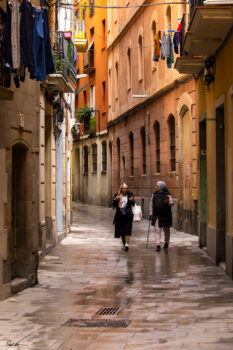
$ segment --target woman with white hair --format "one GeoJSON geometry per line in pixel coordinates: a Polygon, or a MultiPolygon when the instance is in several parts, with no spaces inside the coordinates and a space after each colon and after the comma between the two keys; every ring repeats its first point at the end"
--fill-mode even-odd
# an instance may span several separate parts
{"type": "Polygon", "coordinates": [[[157,245],[156,250],[159,251],[161,250],[161,230],[163,229],[165,237],[164,249],[168,249],[170,238],[170,228],[172,225],[172,214],[171,207],[174,203],[172,197],[169,192],[164,181],[158,181],[155,186],[155,191],[153,194],[151,201],[151,210],[149,215],[152,216],[152,226],[155,226],[155,240],[157,245]]]}
{"type": "Polygon", "coordinates": [[[114,220],[115,228],[115,238],[119,238],[121,237],[123,245],[124,250],[127,251],[129,250],[129,243],[132,232],[133,215],[131,207],[135,205],[134,197],[132,192],[128,191],[128,185],[124,182],[120,187],[119,192],[114,195],[113,203],[113,207],[116,208],[116,212],[114,220]]]}

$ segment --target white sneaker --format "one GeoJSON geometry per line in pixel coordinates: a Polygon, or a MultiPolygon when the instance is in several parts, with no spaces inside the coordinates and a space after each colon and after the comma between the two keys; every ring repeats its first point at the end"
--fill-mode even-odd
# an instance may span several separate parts
{"type": "Polygon", "coordinates": [[[128,251],[129,249],[129,244],[127,242],[125,245],[125,251],[128,251]]]}

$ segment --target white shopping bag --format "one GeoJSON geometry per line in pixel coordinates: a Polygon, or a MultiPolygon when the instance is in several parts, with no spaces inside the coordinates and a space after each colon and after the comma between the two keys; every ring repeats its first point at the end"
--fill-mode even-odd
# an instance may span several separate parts
{"type": "Polygon", "coordinates": [[[136,204],[132,207],[133,217],[133,221],[141,221],[142,217],[142,213],[141,206],[140,206],[136,204]]]}

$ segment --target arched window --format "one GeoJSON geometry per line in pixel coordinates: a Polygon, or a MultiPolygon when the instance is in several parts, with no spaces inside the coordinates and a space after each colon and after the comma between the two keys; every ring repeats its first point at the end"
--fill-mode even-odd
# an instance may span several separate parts
{"type": "Polygon", "coordinates": [[[154,126],[155,136],[155,145],[156,161],[156,173],[160,173],[160,126],[159,122],[156,122],[154,126]]]}
{"type": "Polygon", "coordinates": [[[153,49],[153,53],[155,50],[155,40],[154,40],[156,33],[156,22],[154,21],[153,20],[151,28],[152,32],[152,37],[153,49]]]}
{"type": "Polygon", "coordinates": [[[131,50],[129,47],[127,50],[127,88],[128,90],[131,89],[131,50]]]}
{"type": "Polygon", "coordinates": [[[118,62],[116,62],[115,67],[115,96],[116,100],[118,97],[118,93],[119,89],[118,90],[119,84],[119,66],[118,62]]]}
{"type": "Polygon", "coordinates": [[[171,171],[175,171],[176,169],[176,155],[175,138],[175,119],[173,115],[170,115],[169,118],[168,123],[169,127],[170,145],[170,163],[171,171]]]}
{"type": "Polygon", "coordinates": [[[143,50],[142,46],[143,48],[143,42],[142,37],[140,34],[138,41],[138,79],[140,82],[143,78],[143,50]]]}
{"type": "Polygon", "coordinates": [[[83,156],[84,164],[83,162],[84,166],[84,174],[88,174],[88,146],[84,146],[83,151],[83,156]]]}
{"type": "Polygon", "coordinates": [[[92,170],[95,174],[97,171],[97,144],[93,144],[92,147],[92,170]]]}
{"type": "Polygon", "coordinates": [[[171,29],[173,28],[171,28],[172,24],[172,20],[171,11],[171,7],[170,4],[167,8],[166,13],[166,28],[165,28],[166,30],[171,29]]]}
{"type": "Polygon", "coordinates": [[[129,137],[130,153],[129,151],[130,157],[130,175],[133,176],[134,176],[134,137],[132,132],[130,132],[129,137]]]}
{"type": "Polygon", "coordinates": [[[146,174],[146,140],[145,129],[146,128],[142,127],[140,132],[141,138],[141,152],[142,168],[142,174],[146,174]]]}
{"type": "Polygon", "coordinates": [[[102,144],[102,172],[106,172],[107,170],[107,145],[106,141],[103,141],[102,144]]]}

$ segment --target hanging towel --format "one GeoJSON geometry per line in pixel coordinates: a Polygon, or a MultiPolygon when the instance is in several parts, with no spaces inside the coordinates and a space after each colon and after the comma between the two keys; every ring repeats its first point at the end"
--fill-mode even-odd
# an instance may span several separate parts
{"type": "Polygon", "coordinates": [[[166,37],[165,33],[163,33],[161,47],[161,59],[164,60],[165,60],[166,54],[166,37]]]}
{"type": "Polygon", "coordinates": [[[11,26],[11,45],[12,57],[13,69],[18,69],[20,65],[20,14],[19,9],[20,11],[20,5],[18,1],[19,0],[13,0],[12,3],[12,7],[11,26]]]}

